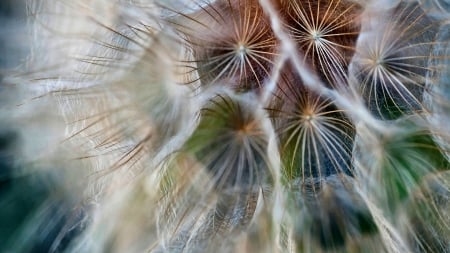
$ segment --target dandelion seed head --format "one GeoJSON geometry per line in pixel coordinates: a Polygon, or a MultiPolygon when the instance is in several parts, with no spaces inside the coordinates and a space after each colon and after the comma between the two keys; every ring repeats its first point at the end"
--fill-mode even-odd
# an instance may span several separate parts
{"type": "MultiPolygon", "coordinates": [[[[0,128],[17,125],[21,138],[17,174],[47,171],[60,185],[29,220],[8,236],[0,251],[34,251],[33,233],[51,231],[42,237],[54,242],[45,252],[277,252],[448,252],[449,215],[448,208],[449,133],[446,122],[449,118],[448,59],[448,12],[443,1],[375,0],[237,0],[104,1],[29,0],[30,26],[33,30],[33,47],[25,65],[9,75],[8,82],[18,83],[17,89],[7,93],[0,86],[0,97],[9,97],[6,109],[0,108],[0,128]],[[10,106],[21,91],[19,109],[10,106]],[[43,152],[45,144],[50,142],[52,152],[43,152]]],[[[0,158],[4,152],[0,138],[0,158]]],[[[18,193],[11,191],[10,200],[18,193]]]]}
{"type": "Polygon", "coordinates": [[[277,55],[276,48],[277,42],[259,5],[253,0],[218,2],[202,9],[192,15],[188,22],[194,19],[198,22],[191,24],[198,29],[180,27],[181,32],[186,33],[194,54],[200,81],[204,84],[224,83],[226,81],[237,90],[257,89],[262,88],[265,78],[269,75],[273,62],[273,58],[277,55]],[[231,19],[224,18],[227,14],[231,19]]]}
{"type": "MultiPolygon", "coordinates": [[[[369,109],[377,116],[386,119],[395,119],[401,115],[426,111],[423,105],[422,96],[425,85],[427,71],[435,68],[436,66],[427,64],[434,43],[433,34],[436,27],[432,23],[440,23],[426,14],[419,4],[401,2],[387,10],[380,10],[385,19],[363,29],[361,38],[357,45],[354,63],[357,68],[351,74],[356,76],[358,82],[354,84],[365,98],[369,109]]],[[[367,20],[365,24],[370,24],[371,20],[367,20]]]]}
{"type": "Polygon", "coordinates": [[[318,73],[327,83],[330,87],[337,87],[345,82],[347,76],[346,69],[354,50],[354,46],[359,30],[359,23],[358,16],[360,11],[358,5],[354,3],[338,0],[340,1],[308,1],[304,3],[293,1],[287,4],[287,15],[286,19],[287,26],[293,38],[305,55],[307,60],[311,63],[313,67],[318,69],[318,73]]]}

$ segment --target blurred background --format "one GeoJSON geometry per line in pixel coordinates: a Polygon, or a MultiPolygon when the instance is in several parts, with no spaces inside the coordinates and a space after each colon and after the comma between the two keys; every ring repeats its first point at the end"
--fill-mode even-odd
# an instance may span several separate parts
{"type": "Polygon", "coordinates": [[[26,48],[29,41],[29,33],[26,27],[26,9],[25,0],[0,0],[0,66],[3,68],[13,68],[20,64],[25,58],[28,53],[26,48]]]}
{"type": "MultiPolygon", "coordinates": [[[[20,155],[21,136],[15,128],[13,123],[7,121],[1,118],[8,118],[8,114],[12,113],[8,108],[14,100],[8,93],[16,87],[6,81],[4,77],[21,69],[29,54],[29,44],[31,40],[31,34],[27,26],[25,0],[0,0],[0,114],[7,117],[0,117],[0,252],[5,253],[25,252],[41,253],[50,252],[54,241],[64,226],[68,208],[61,199],[51,197],[57,194],[57,178],[49,172],[42,171],[34,173],[28,172],[26,163],[21,162],[20,155]]],[[[57,252],[61,248],[54,246],[53,250],[57,252]]]]}

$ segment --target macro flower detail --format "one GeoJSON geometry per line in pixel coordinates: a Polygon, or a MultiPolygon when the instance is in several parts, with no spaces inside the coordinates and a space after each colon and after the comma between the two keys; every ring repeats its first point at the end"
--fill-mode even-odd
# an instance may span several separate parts
{"type": "Polygon", "coordinates": [[[192,62],[197,66],[188,71],[197,71],[200,81],[203,85],[221,82],[238,90],[258,89],[263,87],[265,80],[270,74],[276,52],[277,42],[272,32],[268,20],[256,0],[220,1],[209,5],[187,16],[180,17],[178,30],[185,34],[188,45],[191,49],[195,58],[192,62]]]}
{"type": "Polygon", "coordinates": [[[330,1],[311,1],[290,1],[283,6],[283,11],[286,12],[286,25],[296,43],[304,54],[305,58],[317,72],[317,74],[326,81],[327,85],[336,88],[345,84],[347,80],[347,68],[353,54],[355,43],[359,33],[360,24],[359,22],[360,6],[356,3],[349,1],[342,0],[330,1]]]}
{"type": "Polygon", "coordinates": [[[366,35],[360,41],[355,59],[353,72],[357,80],[355,84],[363,95],[369,108],[376,116],[386,119],[394,119],[406,113],[424,111],[422,95],[425,91],[426,74],[439,66],[430,63],[433,58],[442,56],[431,56],[430,52],[433,46],[438,46],[441,42],[435,41],[436,25],[437,21],[430,17],[421,9],[419,4],[400,3],[395,9],[389,10],[389,14],[379,13],[386,19],[376,21],[380,22],[374,27],[367,27],[366,35]]]}
{"type": "Polygon", "coordinates": [[[153,253],[172,252],[240,252],[435,253],[450,252],[450,171],[450,12],[445,0],[78,0],[8,0],[0,5],[0,20],[6,24],[0,32],[0,68],[0,252],[149,252],[153,253]]]}
{"type": "Polygon", "coordinates": [[[267,110],[271,113],[275,129],[279,137],[280,143],[280,150],[284,168],[287,178],[291,179],[300,178],[307,180],[310,178],[321,178],[340,173],[348,174],[352,174],[351,159],[352,147],[354,132],[353,126],[346,116],[344,111],[339,109],[328,99],[309,91],[297,83],[296,79],[292,80],[286,77],[280,85],[271,105],[267,110]]]}

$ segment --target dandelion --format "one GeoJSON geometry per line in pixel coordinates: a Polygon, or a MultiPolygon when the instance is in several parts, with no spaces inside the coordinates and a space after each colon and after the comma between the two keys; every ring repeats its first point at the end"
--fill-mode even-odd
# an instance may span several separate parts
{"type": "Polygon", "coordinates": [[[324,78],[328,85],[335,88],[345,84],[347,79],[347,67],[354,52],[355,43],[359,33],[359,22],[358,17],[360,8],[358,4],[347,1],[335,0],[337,1],[311,1],[291,1],[285,4],[282,11],[286,12],[286,25],[293,38],[311,65],[320,77],[324,78]]]}
{"type": "Polygon", "coordinates": [[[0,233],[1,252],[222,252],[449,252],[449,129],[449,14],[444,1],[300,0],[173,0],[94,1],[40,0],[28,2],[30,45],[22,52],[29,52],[23,64],[14,69],[1,70],[0,145],[1,170],[0,175],[0,223],[8,227],[0,233]]]}
{"type": "Polygon", "coordinates": [[[274,97],[272,105],[267,109],[272,115],[275,128],[278,134],[280,142],[280,150],[282,159],[285,163],[285,167],[287,178],[294,179],[299,177],[305,180],[316,177],[321,178],[334,174],[344,173],[345,174],[352,174],[351,161],[352,144],[354,132],[353,127],[345,115],[344,111],[337,109],[330,100],[314,93],[297,84],[298,80],[291,80],[286,77],[284,81],[279,87],[279,89],[274,97]]]}
{"type": "Polygon", "coordinates": [[[222,240],[236,233],[241,229],[246,227],[252,218],[262,189],[266,189],[272,180],[270,174],[271,162],[268,156],[268,142],[270,132],[265,131],[263,119],[255,106],[240,98],[233,98],[226,95],[216,95],[202,110],[200,122],[196,129],[176,159],[186,162],[177,162],[178,166],[169,169],[165,178],[168,182],[163,185],[165,198],[168,206],[164,211],[164,215],[167,219],[163,218],[161,228],[165,230],[173,223],[175,228],[169,232],[167,245],[161,244],[159,250],[166,251],[182,251],[193,252],[224,247],[222,240]],[[191,177],[187,182],[183,177],[191,177]],[[188,189],[182,190],[183,184],[188,189]]]}
{"type": "Polygon", "coordinates": [[[379,117],[387,119],[394,119],[406,113],[413,111],[425,111],[422,101],[422,96],[424,92],[427,72],[435,69],[437,65],[431,65],[427,62],[434,57],[444,57],[430,55],[431,48],[439,43],[434,40],[437,23],[421,9],[419,4],[400,3],[397,7],[381,15],[386,20],[378,20],[376,27],[368,27],[360,41],[357,51],[356,59],[353,63],[355,68],[353,72],[357,79],[356,85],[365,99],[370,110],[379,117]]]}
{"type": "Polygon", "coordinates": [[[257,1],[253,0],[233,0],[213,3],[203,7],[198,11],[188,16],[182,16],[176,26],[183,33],[194,56],[192,72],[198,72],[199,78],[203,85],[220,82],[225,83],[238,90],[244,90],[262,88],[265,80],[270,74],[276,52],[277,42],[271,31],[269,23],[257,1]]]}

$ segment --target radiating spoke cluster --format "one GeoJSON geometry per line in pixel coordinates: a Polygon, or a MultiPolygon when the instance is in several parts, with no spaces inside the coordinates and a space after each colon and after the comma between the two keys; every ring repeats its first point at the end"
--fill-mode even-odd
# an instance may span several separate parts
{"type": "Polygon", "coordinates": [[[359,32],[359,27],[357,17],[359,12],[359,8],[356,4],[341,0],[323,1],[322,0],[316,1],[306,0],[308,1],[291,1],[290,6],[288,27],[294,39],[298,44],[305,56],[305,60],[308,60],[316,70],[319,76],[324,77],[330,87],[337,87],[346,83],[347,79],[347,66],[353,52],[357,36],[359,32]]]}
{"type": "Polygon", "coordinates": [[[228,97],[218,96],[203,110],[200,124],[188,142],[186,148],[187,152],[194,154],[197,159],[209,170],[212,176],[211,185],[211,189],[218,188],[220,189],[238,187],[244,189],[249,189],[260,184],[267,174],[269,166],[268,165],[267,150],[268,137],[262,128],[260,118],[250,110],[251,103],[244,103],[232,100],[228,97]]]}
{"type": "Polygon", "coordinates": [[[224,83],[238,90],[244,90],[262,87],[265,79],[270,75],[270,71],[273,63],[273,59],[276,55],[276,40],[264,15],[260,6],[253,0],[241,0],[218,4],[214,4],[202,9],[197,13],[193,14],[193,18],[207,27],[201,27],[198,30],[186,32],[189,41],[191,42],[197,67],[192,71],[198,71],[200,82],[204,85],[213,85],[219,83],[224,83]]]}
{"type": "Polygon", "coordinates": [[[422,96],[426,80],[426,73],[438,66],[428,66],[428,61],[432,58],[430,51],[431,47],[436,44],[433,40],[435,29],[434,21],[428,18],[418,5],[402,6],[393,11],[393,16],[383,26],[382,31],[378,31],[372,36],[373,31],[367,31],[369,41],[362,41],[356,57],[355,65],[359,71],[356,74],[359,83],[357,84],[368,104],[369,109],[383,118],[395,118],[400,115],[414,111],[423,111],[422,96]]]}
{"type": "Polygon", "coordinates": [[[272,116],[274,121],[276,130],[279,136],[282,155],[282,161],[288,161],[284,165],[289,178],[293,179],[299,177],[303,180],[310,178],[322,178],[334,174],[344,173],[351,174],[351,168],[350,164],[354,131],[352,125],[345,115],[343,110],[337,109],[333,102],[288,81],[286,81],[284,86],[281,86],[273,103],[268,109],[272,116]]]}

